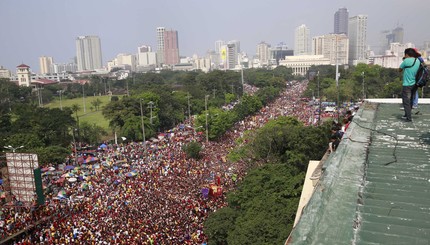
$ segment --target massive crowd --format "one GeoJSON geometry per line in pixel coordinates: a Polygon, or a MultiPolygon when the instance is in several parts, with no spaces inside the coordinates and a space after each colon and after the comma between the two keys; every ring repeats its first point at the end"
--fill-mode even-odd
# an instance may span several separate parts
{"type": "Polygon", "coordinates": [[[219,140],[206,142],[204,134],[198,134],[190,124],[182,124],[152,140],[144,144],[135,142],[113,145],[105,145],[97,151],[87,152],[84,156],[89,162],[51,171],[55,166],[44,166],[43,183],[51,192],[46,198],[46,205],[22,207],[4,205],[1,209],[0,232],[1,240],[22,230],[30,228],[28,232],[20,234],[15,240],[16,244],[160,244],[207,244],[207,237],[203,231],[203,223],[210,213],[226,205],[225,195],[219,193],[220,189],[224,193],[230,191],[246,174],[247,168],[244,162],[229,162],[225,158],[229,151],[235,147],[235,140],[246,131],[261,127],[269,120],[288,115],[295,116],[307,125],[315,123],[314,116],[314,107],[300,101],[300,96],[307,86],[307,82],[296,82],[290,84],[288,88],[276,101],[261,109],[260,112],[239,122],[219,140]],[[200,141],[204,146],[201,160],[188,159],[182,149],[183,145],[193,141],[200,141]],[[218,187],[218,195],[206,195],[201,191],[212,185],[218,187]]]}

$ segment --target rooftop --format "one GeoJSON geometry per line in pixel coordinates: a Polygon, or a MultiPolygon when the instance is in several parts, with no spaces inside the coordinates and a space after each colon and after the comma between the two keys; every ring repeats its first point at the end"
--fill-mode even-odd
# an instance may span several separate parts
{"type": "Polygon", "coordinates": [[[400,118],[404,113],[399,99],[389,100],[369,100],[360,109],[354,118],[337,151],[331,154],[322,166],[323,172],[311,198],[287,242],[289,244],[430,244],[430,134],[429,130],[430,120],[430,100],[420,98],[419,113],[413,115],[413,122],[406,122],[400,118]]]}

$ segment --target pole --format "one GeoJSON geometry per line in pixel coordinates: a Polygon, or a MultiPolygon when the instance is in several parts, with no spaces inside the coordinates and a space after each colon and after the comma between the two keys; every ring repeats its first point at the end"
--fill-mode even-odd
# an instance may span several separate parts
{"type": "Polygon", "coordinates": [[[337,114],[338,124],[339,122],[340,113],[340,109],[339,88],[339,76],[338,59],[338,36],[336,36],[336,79],[337,97],[337,114]]]}
{"type": "Polygon", "coordinates": [[[60,109],[63,110],[62,103],[62,90],[60,90],[60,109]]]}
{"type": "Polygon", "coordinates": [[[209,95],[206,95],[205,98],[205,106],[206,122],[205,124],[206,128],[206,142],[208,142],[208,113],[207,104],[209,95]]]}
{"type": "Polygon", "coordinates": [[[141,124],[143,137],[143,141],[144,143],[146,142],[145,133],[144,123],[143,116],[143,112],[142,99],[140,99],[140,103],[141,119],[141,124]]]}
{"type": "Polygon", "coordinates": [[[72,133],[74,147],[73,151],[74,149],[74,154],[75,164],[77,164],[78,163],[77,158],[77,147],[76,143],[75,134],[76,128],[73,128],[72,133]]]}
{"type": "Polygon", "coordinates": [[[362,97],[363,95],[363,101],[366,97],[365,92],[365,74],[363,70],[362,75],[362,95],[363,93],[362,97]]]}
{"type": "Polygon", "coordinates": [[[189,92],[187,92],[188,106],[188,116],[189,122],[191,125],[191,121],[190,106],[190,96],[189,92]]]}
{"type": "MultiPolygon", "coordinates": [[[[129,96],[129,92],[128,79],[126,79],[126,84],[127,96],[129,96]]],[[[133,77],[133,74],[132,75],[133,77]]]]}
{"type": "Polygon", "coordinates": [[[84,84],[82,84],[83,98],[83,103],[84,113],[86,113],[86,108],[85,97],[84,88],[84,84]]]}
{"type": "Polygon", "coordinates": [[[317,75],[318,89],[317,93],[319,102],[319,110],[318,125],[320,125],[321,113],[321,103],[320,90],[320,86],[319,71],[317,71],[317,75]]]}
{"type": "Polygon", "coordinates": [[[243,66],[240,68],[242,68],[241,71],[241,76],[242,90],[242,94],[245,94],[244,85],[243,69],[243,66]]]}
{"type": "Polygon", "coordinates": [[[150,112],[150,124],[152,125],[153,124],[153,120],[152,111],[154,103],[155,102],[151,101],[147,104],[149,104],[150,112]]]}

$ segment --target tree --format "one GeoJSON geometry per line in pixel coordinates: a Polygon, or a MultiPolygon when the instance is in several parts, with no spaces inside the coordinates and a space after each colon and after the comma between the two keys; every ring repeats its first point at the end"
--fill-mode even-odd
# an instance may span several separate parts
{"type": "Polygon", "coordinates": [[[101,103],[102,105],[102,101],[98,98],[95,100],[91,101],[91,103],[94,107],[97,112],[100,108],[101,103]]]}
{"type": "Polygon", "coordinates": [[[188,158],[199,159],[201,158],[200,151],[201,153],[202,148],[201,144],[195,141],[193,141],[183,146],[182,149],[186,154],[188,158]]]}
{"type": "Polygon", "coordinates": [[[224,245],[228,244],[227,241],[229,232],[234,231],[235,223],[238,213],[237,211],[229,207],[225,207],[211,214],[210,218],[206,220],[204,225],[205,229],[205,233],[208,237],[209,243],[217,245],[224,245]]]}

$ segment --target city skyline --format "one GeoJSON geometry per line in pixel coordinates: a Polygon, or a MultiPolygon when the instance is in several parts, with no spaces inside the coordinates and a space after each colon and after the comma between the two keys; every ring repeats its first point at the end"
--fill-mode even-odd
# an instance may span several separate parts
{"type": "MultiPolygon", "coordinates": [[[[77,36],[94,35],[99,36],[102,43],[103,65],[120,53],[135,53],[138,46],[149,45],[156,50],[156,27],[163,26],[178,30],[180,56],[205,55],[207,50],[213,50],[215,41],[220,40],[238,40],[241,44],[241,49],[251,57],[256,54],[256,45],[263,41],[274,46],[283,41],[290,48],[294,48],[294,29],[303,23],[309,28],[311,37],[333,33],[333,15],[340,8],[347,7],[350,17],[361,14],[368,16],[368,44],[374,48],[378,43],[379,33],[384,30],[391,29],[401,26],[405,29],[404,42],[414,42],[419,48],[424,41],[430,40],[430,33],[420,31],[416,23],[425,23],[426,13],[425,8],[415,8],[414,13],[414,22],[410,22],[410,14],[406,13],[397,1],[383,0],[376,2],[365,0],[358,2],[351,0],[346,1],[336,0],[325,2],[306,0],[293,5],[284,1],[276,0],[269,3],[259,2],[233,2],[222,0],[215,2],[202,2],[194,0],[188,0],[180,2],[161,1],[156,3],[145,3],[134,0],[114,1],[89,1],[78,0],[70,2],[49,0],[31,1],[0,1],[0,20],[4,25],[3,33],[7,33],[2,40],[0,47],[0,65],[12,71],[22,62],[30,66],[34,72],[39,70],[39,57],[44,56],[53,57],[54,61],[60,63],[66,63],[75,57],[75,40],[77,36]],[[383,19],[379,13],[384,10],[383,19]],[[229,8],[221,7],[228,4],[229,8]]],[[[411,0],[407,5],[418,6],[425,4],[425,0],[411,0]]]]}

